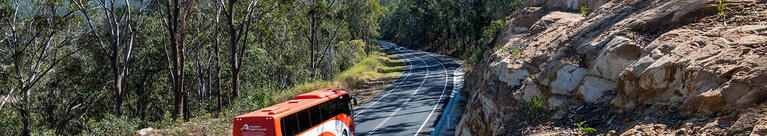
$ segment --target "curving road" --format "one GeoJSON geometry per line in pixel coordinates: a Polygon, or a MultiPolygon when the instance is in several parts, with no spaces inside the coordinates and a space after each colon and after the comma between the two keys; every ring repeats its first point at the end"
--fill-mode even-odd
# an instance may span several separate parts
{"type": "Polygon", "coordinates": [[[407,67],[396,81],[386,87],[380,94],[376,96],[369,102],[360,106],[354,110],[354,115],[356,127],[356,136],[362,136],[383,135],[390,136],[429,135],[436,125],[441,113],[448,101],[448,97],[452,91],[453,87],[452,79],[454,70],[461,66],[451,58],[446,56],[430,53],[406,49],[402,51],[389,50],[389,53],[398,55],[404,59],[407,67]]]}

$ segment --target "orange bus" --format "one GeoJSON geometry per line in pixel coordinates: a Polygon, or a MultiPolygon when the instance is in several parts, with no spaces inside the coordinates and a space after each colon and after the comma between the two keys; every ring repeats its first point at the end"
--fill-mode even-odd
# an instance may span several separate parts
{"type": "Polygon", "coordinates": [[[354,132],[354,122],[352,117],[351,102],[352,98],[348,92],[336,89],[321,89],[296,96],[294,99],[236,117],[233,122],[233,135],[238,136],[336,136],[353,136],[354,132]]]}

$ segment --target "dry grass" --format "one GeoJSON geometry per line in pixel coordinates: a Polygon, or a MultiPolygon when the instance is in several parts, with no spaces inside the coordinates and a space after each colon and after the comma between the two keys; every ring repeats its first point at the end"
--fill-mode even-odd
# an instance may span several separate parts
{"type": "Polygon", "coordinates": [[[370,88],[365,84],[372,82],[387,79],[393,79],[399,76],[404,68],[404,61],[395,55],[388,55],[378,50],[373,50],[368,56],[348,69],[344,70],[329,81],[316,81],[297,85],[290,89],[285,91],[274,97],[274,102],[280,102],[285,101],[299,94],[305,93],[314,90],[328,88],[335,88],[349,91],[370,88]]]}

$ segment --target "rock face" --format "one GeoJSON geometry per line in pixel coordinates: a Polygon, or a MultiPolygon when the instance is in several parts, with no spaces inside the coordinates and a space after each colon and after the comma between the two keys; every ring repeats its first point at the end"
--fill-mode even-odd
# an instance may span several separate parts
{"type": "Polygon", "coordinates": [[[767,135],[767,121],[763,121],[759,124],[755,125],[750,135],[753,136],[763,136],[767,135]]]}
{"type": "Polygon", "coordinates": [[[551,88],[551,92],[555,94],[565,95],[569,95],[578,85],[586,74],[586,70],[573,65],[566,65],[558,71],[557,72],[553,82],[550,83],[551,88]]]}
{"type": "MultiPolygon", "coordinates": [[[[715,6],[711,0],[684,0],[662,1],[622,0],[529,0],[526,4],[527,8],[515,13],[494,44],[485,49],[492,49],[498,46],[508,49],[518,49],[520,54],[513,55],[507,50],[488,50],[483,53],[484,58],[467,76],[468,103],[456,135],[504,135],[504,130],[492,128],[503,128],[509,116],[519,111],[513,106],[531,102],[535,96],[545,96],[545,108],[551,110],[564,110],[588,103],[609,103],[612,112],[625,113],[636,110],[642,106],[663,106],[672,107],[680,112],[703,116],[713,116],[719,113],[736,110],[767,101],[767,11],[753,9],[755,16],[745,15],[732,17],[750,21],[732,22],[726,25],[717,21],[715,6]],[[571,11],[580,7],[591,7],[588,16],[560,11],[571,11]]],[[[765,1],[738,1],[729,5],[766,5],[765,1]]],[[[665,125],[635,128],[651,130],[665,125]]]]}
{"type": "Polygon", "coordinates": [[[531,7],[545,7],[553,9],[560,9],[564,10],[568,9],[575,10],[579,10],[580,7],[586,7],[593,10],[599,8],[599,4],[600,6],[608,0],[527,0],[526,6],[531,7]]]}
{"type": "Polygon", "coordinates": [[[591,103],[598,102],[604,95],[607,91],[611,91],[615,89],[615,84],[611,81],[604,79],[592,76],[586,76],[583,82],[579,88],[578,89],[578,95],[585,101],[591,103]]]}

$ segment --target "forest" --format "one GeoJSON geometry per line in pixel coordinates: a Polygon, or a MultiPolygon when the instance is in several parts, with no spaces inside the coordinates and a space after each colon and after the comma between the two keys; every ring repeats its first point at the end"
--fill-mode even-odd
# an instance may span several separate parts
{"type": "MultiPolygon", "coordinates": [[[[377,39],[387,40],[414,48],[458,56],[470,62],[477,62],[484,44],[491,42],[496,31],[505,24],[506,16],[522,4],[520,0],[326,0],[54,0],[2,0],[0,4],[0,69],[0,135],[133,135],[136,130],[147,127],[166,128],[190,121],[220,118],[228,119],[275,103],[272,98],[300,84],[315,81],[328,80],[357,63],[375,49],[377,39]]],[[[222,123],[224,129],[231,124],[222,123]]]]}

